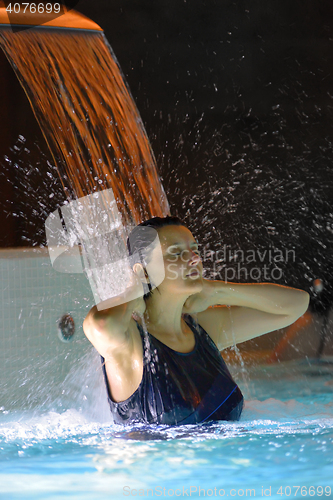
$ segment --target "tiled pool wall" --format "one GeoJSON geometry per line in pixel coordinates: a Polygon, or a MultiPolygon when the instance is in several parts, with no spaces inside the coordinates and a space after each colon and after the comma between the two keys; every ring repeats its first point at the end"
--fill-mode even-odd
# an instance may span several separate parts
{"type": "Polygon", "coordinates": [[[2,249],[0,253],[1,313],[0,322],[0,407],[6,410],[16,408],[23,409],[50,404],[65,393],[64,384],[71,369],[92,353],[92,358],[96,358],[89,343],[85,337],[82,328],[84,317],[94,304],[92,294],[88,282],[83,274],[66,274],[57,272],[53,269],[46,249],[2,249]],[[65,343],[60,339],[58,325],[60,319],[66,314],[70,314],[74,321],[75,329],[71,342],[65,343]]]}

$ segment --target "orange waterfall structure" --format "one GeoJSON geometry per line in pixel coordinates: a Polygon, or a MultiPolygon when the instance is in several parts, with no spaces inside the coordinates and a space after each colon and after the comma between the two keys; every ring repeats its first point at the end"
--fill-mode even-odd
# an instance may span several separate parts
{"type": "Polygon", "coordinates": [[[23,27],[24,26],[52,28],[77,29],[103,32],[102,28],[94,22],[85,16],[73,10],[68,10],[64,5],[60,5],[61,13],[47,13],[31,12],[28,8],[24,10],[23,6],[16,13],[13,8],[10,14],[6,9],[4,2],[0,2],[0,25],[17,26],[23,27]]]}
{"type": "Polygon", "coordinates": [[[4,6],[0,8],[0,46],[12,67],[27,97],[51,153],[68,200],[78,199],[99,191],[112,189],[124,225],[128,231],[134,225],[154,216],[166,216],[169,212],[169,205],[159,176],[155,158],[140,116],[117,61],[101,28],[88,18],[59,4],[60,11],[47,14],[29,11],[31,4],[23,4],[26,11],[16,2],[9,13],[4,6]]]}

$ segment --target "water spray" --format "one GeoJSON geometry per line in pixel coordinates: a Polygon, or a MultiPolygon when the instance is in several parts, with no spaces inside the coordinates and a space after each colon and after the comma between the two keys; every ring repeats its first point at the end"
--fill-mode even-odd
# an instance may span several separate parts
{"type": "Polygon", "coordinates": [[[150,284],[154,289],[162,282],[165,276],[162,252],[157,231],[150,227],[136,227],[135,238],[144,238],[147,243],[143,256],[136,252],[130,256],[126,244],[126,233],[123,226],[112,189],[107,189],[70,202],[50,214],[45,222],[48,250],[52,265],[56,271],[64,273],[84,273],[89,282],[98,310],[104,309],[127,302],[143,295],[143,284],[150,284]],[[143,278],[139,278],[132,270],[134,264],[144,261],[143,265],[147,272],[143,278]]]}

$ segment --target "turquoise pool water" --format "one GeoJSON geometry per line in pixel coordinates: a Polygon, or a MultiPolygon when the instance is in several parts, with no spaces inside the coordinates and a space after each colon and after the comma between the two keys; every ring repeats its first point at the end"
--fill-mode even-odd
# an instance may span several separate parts
{"type": "Polygon", "coordinates": [[[66,407],[28,413],[1,411],[0,426],[0,499],[88,499],[165,498],[175,497],[188,498],[272,498],[277,499],[314,497],[333,498],[333,358],[321,363],[314,361],[291,362],[272,366],[261,366],[247,370],[232,369],[246,398],[245,409],[241,421],[234,423],[213,423],[196,426],[146,428],[142,426],[124,428],[91,416],[74,402],[66,407]]]}

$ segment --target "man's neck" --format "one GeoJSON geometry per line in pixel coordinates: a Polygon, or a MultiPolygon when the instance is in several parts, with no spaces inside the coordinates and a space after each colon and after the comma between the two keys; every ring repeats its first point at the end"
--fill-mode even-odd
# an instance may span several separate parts
{"type": "Polygon", "coordinates": [[[169,296],[167,299],[159,294],[158,290],[155,290],[153,295],[148,299],[146,311],[144,317],[148,331],[154,335],[154,334],[176,338],[183,335],[184,333],[182,321],[182,313],[184,304],[187,298],[169,296]]]}

